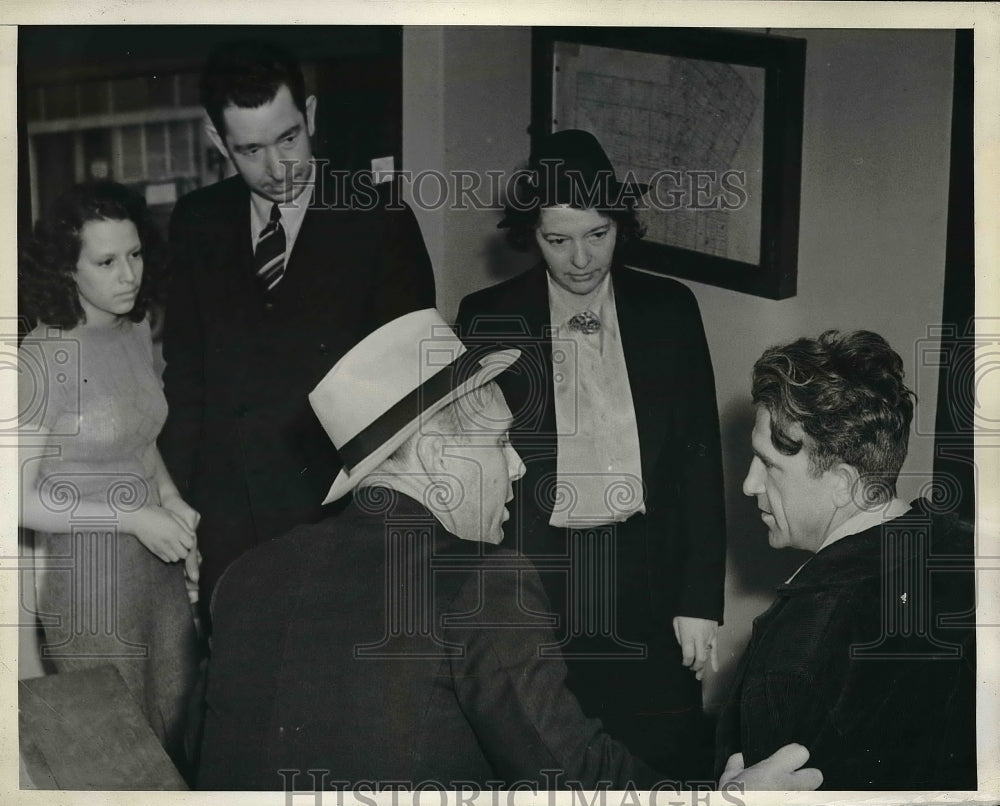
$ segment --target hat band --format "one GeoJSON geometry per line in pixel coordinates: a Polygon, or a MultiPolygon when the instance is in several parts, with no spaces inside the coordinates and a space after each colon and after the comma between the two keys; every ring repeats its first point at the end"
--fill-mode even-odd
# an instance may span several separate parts
{"type": "Polygon", "coordinates": [[[392,406],[368,426],[337,450],[347,471],[351,470],[410,423],[462,384],[473,377],[483,367],[474,352],[468,350],[392,406]]]}

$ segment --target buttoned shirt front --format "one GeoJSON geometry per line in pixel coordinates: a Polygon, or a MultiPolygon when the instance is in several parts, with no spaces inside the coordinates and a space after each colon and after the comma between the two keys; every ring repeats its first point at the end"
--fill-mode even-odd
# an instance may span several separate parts
{"type": "Polygon", "coordinates": [[[553,384],[557,432],[557,489],[550,524],[554,526],[582,528],[624,521],[636,513],[645,512],[639,440],[635,412],[621,338],[610,273],[598,288],[586,295],[577,295],[567,291],[548,278],[550,320],[552,327],[553,384]],[[570,318],[585,311],[595,314],[602,324],[595,333],[584,333],[569,326],[570,318]]]}

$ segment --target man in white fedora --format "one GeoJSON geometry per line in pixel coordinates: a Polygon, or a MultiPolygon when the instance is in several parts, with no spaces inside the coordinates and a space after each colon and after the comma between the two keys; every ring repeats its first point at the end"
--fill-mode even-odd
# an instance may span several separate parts
{"type": "MultiPolygon", "coordinates": [[[[209,789],[441,789],[530,786],[548,790],[570,786],[650,789],[671,774],[651,770],[601,729],[600,721],[586,719],[564,683],[565,667],[555,647],[548,601],[531,562],[499,546],[513,483],[525,470],[507,435],[512,416],[494,378],[518,359],[518,351],[468,352],[434,308],[409,313],[380,328],[346,354],[310,395],[310,402],[345,463],[326,500],[355,494],[344,512],[319,524],[301,526],[239,558],[221,578],[213,599],[214,632],[198,787],[209,789]]],[[[791,745],[747,770],[736,756],[722,781],[759,789],[812,789],[820,784],[818,771],[799,769],[809,756],[801,746],[791,745]]]]}

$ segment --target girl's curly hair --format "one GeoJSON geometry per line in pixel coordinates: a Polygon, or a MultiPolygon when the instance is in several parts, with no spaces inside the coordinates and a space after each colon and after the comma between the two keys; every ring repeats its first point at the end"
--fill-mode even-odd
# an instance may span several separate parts
{"type": "Polygon", "coordinates": [[[163,243],[153,223],[144,199],[136,192],[118,183],[103,180],[79,184],[60,195],[46,216],[37,222],[33,233],[22,246],[18,269],[18,294],[20,311],[34,321],[71,330],[86,319],[81,303],[75,277],[81,249],[81,231],[86,223],[99,220],[130,221],[135,225],[143,251],[143,274],[134,307],[125,316],[133,322],[143,321],[151,303],[158,299],[160,275],[163,262],[163,243]]]}

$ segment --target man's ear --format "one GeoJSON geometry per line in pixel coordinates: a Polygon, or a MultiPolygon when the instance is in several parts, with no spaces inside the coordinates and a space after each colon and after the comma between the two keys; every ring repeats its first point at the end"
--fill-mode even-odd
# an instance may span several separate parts
{"type": "Polygon", "coordinates": [[[213,123],[209,120],[205,125],[205,131],[212,143],[216,147],[223,157],[228,159],[230,157],[223,138],[218,132],[213,123]]]}
{"type": "Polygon", "coordinates": [[[832,483],[832,500],[839,509],[852,504],[859,508],[865,508],[864,491],[860,483],[860,475],[854,467],[842,462],[835,465],[827,471],[832,483]]]}
{"type": "Polygon", "coordinates": [[[315,129],[315,114],[317,101],[315,95],[310,95],[306,100],[305,105],[305,109],[307,126],[307,130],[310,137],[314,135],[315,129]]]}
{"type": "Polygon", "coordinates": [[[422,470],[429,476],[439,473],[442,469],[444,464],[444,438],[440,433],[428,432],[417,437],[415,452],[422,470]]]}

